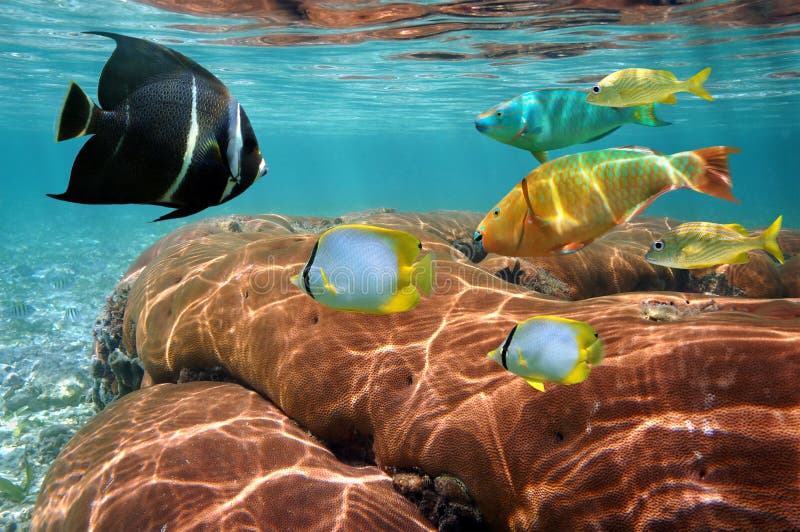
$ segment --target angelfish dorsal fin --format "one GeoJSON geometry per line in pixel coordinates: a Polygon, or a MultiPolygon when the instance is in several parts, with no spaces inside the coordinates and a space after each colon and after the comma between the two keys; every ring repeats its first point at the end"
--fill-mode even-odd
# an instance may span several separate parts
{"type": "Polygon", "coordinates": [[[98,85],[98,97],[101,107],[107,110],[115,107],[135,90],[157,79],[166,79],[187,71],[191,72],[195,75],[217,83],[224,89],[224,85],[214,75],[192,60],[178,52],[146,40],[108,32],[93,31],[85,33],[103,36],[114,39],[117,46],[103,68],[98,85]]]}

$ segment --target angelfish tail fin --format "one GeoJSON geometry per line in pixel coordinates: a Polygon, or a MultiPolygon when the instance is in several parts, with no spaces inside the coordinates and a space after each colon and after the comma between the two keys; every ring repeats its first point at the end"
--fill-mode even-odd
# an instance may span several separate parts
{"type": "Polygon", "coordinates": [[[711,68],[707,67],[696,74],[685,82],[686,90],[708,101],[714,101],[714,99],[703,86],[703,84],[707,79],[711,71],[711,68]]]}
{"type": "Polygon", "coordinates": [[[726,146],[716,146],[694,150],[691,152],[702,160],[703,172],[693,180],[692,188],[700,192],[719,198],[734,202],[739,202],[733,195],[728,158],[728,154],[741,152],[738,148],[726,146]]]}
{"type": "Polygon", "coordinates": [[[764,230],[760,237],[763,243],[763,249],[777,260],[781,265],[785,261],[784,256],[777,242],[777,236],[781,228],[782,216],[779,216],[768,228],[764,230]]]}
{"type": "Polygon", "coordinates": [[[56,142],[94,133],[99,113],[99,109],[87,94],[82,90],[78,84],[72,81],[63,104],[56,127],[56,142]]]}

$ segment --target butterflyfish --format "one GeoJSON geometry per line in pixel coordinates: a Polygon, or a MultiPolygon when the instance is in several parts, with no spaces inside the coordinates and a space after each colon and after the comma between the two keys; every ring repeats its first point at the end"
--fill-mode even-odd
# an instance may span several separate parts
{"type": "Polygon", "coordinates": [[[544,383],[575,384],[584,381],[590,373],[592,367],[600,364],[604,356],[603,344],[594,328],[587,323],[557,316],[535,316],[515,325],[501,345],[496,349],[488,353],[489,357],[509,371],[523,378],[526,382],[539,391],[545,391],[544,383]]]}
{"type": "Polygon", "coordinates": [[[334,309],[375,314],[388,314],[412,310],[421,299],[420,292],[430,295],[434,279],[434,272],[431,254],[427,254],[415,263],[423,248],[420,240],[408,233],[402,231],[366,225],[344,224],[329,229],[322,234],[314,246],[308,260],[299,273],[291,278],[292,283],[318,302],[334,309]]]}

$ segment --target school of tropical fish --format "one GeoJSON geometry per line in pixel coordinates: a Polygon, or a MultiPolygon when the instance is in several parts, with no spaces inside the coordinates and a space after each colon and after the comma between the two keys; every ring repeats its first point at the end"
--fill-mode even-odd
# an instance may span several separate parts
{"type": "MultiPolygon", "coordinates": [[[[703,85],[712,70],[708,67],[682,82],[672,72],[629,67],[607,75],[588,91],[561,89],[533,90],[491,107],[476,117],[475,129],[494,140],[531,152],[541,164],[525,175],[486,215],[472,236],[481,251],[519,257],[578,252],[608,230],[637,216],[662,194],[682,187],[734,202],[728,156],[741,150],[727,146],[704,147],[667,155],[646,147],[625,147],[588,151],[550,159],[548,152],[605,138],[627,123],[659,128],[670,124],[656,117],[656,104],[677,104],[675,93],[683,91],[714,101],[703,85]]],[[[178,52],[146,40],[105,32],[86,32],[113,39],[117,45],[98,79],[98,106],[75,82],[71,83],[58,120],[56,141],[91,135],[75,158],[66,192],[47,195],[60,200],[91,204],[141,203],[175,208],[155,221],[187,216],[235,198],[269,170],[245,111],[223,83],[203,67],[178,52]]],[[[345,224],[326,230],[317,240],[307,261],[291,279],[292,284],[317,303],[339,311],[388,314],[413,310],[435,284],[433,255],[423,253],[421,240],[406,232],[367,225],[345,224]]],[[[604,357],[602,340],[590,324],[558,316],[535,316],[515,325],[502,343],[487,356],[538,390],[545,391],[544,383],[573,384],[583,382],[604,357]]],[[[674,268],[696,268],[746,262],[749,250],[763,250],[779,262],[785,260],[775,238],[781,226],[781,217],[759,235],[751,236],[741,225],[692,222],[679,225],[655,241],[644,257],[651,263],[674,268]]],[[[18,304],[6,310],[6,314],[18,319],[34,312],[34,307],[18,304]]],[[[74,319],[78,310],[68,308],[64,319],[74,319]]]]}

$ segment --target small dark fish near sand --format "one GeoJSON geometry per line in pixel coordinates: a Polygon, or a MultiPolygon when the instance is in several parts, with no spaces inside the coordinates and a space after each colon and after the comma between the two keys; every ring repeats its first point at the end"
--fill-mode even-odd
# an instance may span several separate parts
{"type": "Polygon", "coordinates": [[[57,127],[56,141],[92,134],[75,159],[66,192],[47,196],[66,201],[88,204],[154,204],[176,209],[154,221],[185,217],[225,202],[239,195],[268,171],[250,122],[244,110],[222,82],[203,67],[178,52],[145,40],[107,32],[86,32],[115,39],[117,47],[103,68],[98,87],[99,108],[74,81],[70,84],[57,127]]]}
{"type": "Polygon", "coordinates": [[[27,303],[12,303],[5,306],[2,313],[3,317],[13,319],[23,319],[33,314],[38,309],[27,303]]]}
{"type": "Polygon", "coordinates": [[[60,274],[50,278],[49,283],[52,287],[58,290],[62,290],[72,285],[74,279],[70,276],[66,274],[60,274]]]}
{"type": "Polygon", "coordinates": [[[80,311],[75,307],[69,307],[65,309],[64,317],[64,321],[70,323],[76,323],[80,321],[81,315],[80,311]]]}

